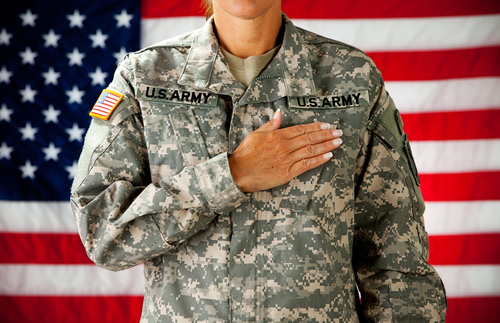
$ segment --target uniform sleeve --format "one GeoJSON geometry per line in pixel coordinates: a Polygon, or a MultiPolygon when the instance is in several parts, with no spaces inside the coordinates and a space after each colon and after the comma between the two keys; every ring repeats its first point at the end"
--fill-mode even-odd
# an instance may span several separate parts
{"type": "Polygon", "coordinates": [[[361,296],[361,311],[368,322],[445,322],[446,300],[444,287],[440,278],[434,269],[428,263],[428,240],[423,221],[424,204],[420,192],[418,174],[412,157],[407,135],[403,131],[402,122],[398,111],[383,86],[363,140],[361,153],[356,166],[355,230],[353,263],[361,296]]]}
{"type": "Polygon", "coordinates": [[[126,94],[124,98],[113,114],[112,121],[93,120],[86,137],[83,151],[79,163],[79,170],[83,175],[76,177],[71,198],[71,204],[80,236],[90,258],[98,265],[104,268],[115,271],[129,268],[162,254],[175,251],[178,245],[206,227],[218,214],[227,214],[249,198],[239,190],[231,177],[226,154],[222,154],[197,165],[184,168],[179,174],[163,177],[159,183],[152,183],[142,122],[136,101],[127,94],[125,87],[115,80],[112,89],[126,94]]]}

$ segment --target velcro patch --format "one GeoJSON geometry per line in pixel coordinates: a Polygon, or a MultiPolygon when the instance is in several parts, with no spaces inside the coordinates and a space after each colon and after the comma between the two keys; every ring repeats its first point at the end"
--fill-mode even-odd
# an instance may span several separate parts
{"type": "Polygon", "coordinates": [[[142,84],[138,86],[137,98],[140,100],[160,102],[162,103],[171,104],[188,105],[204,107],[218,107],[218,96],[212,93],[171,88],[166,88],[156,87],[142,84]]]}
{"type": "Polygon", "coordinates": [[[368,91],[362,89],[361,91],[350,93],[335,94],[327,96],[315,97],[292,97],[288,99],[290,107],[294,108],[303,109],[339,109],[367,105],[369,101],[368,91]]]}
{"type": "Polygon", "coordinates": [[[99,118],[103,120],[108,120],[108,119],[114,110],[120,102],[123,99],[124,95],[110,90],[104,89],[98,99],[91,111],[89,115],[95,117],[99,118]]]}

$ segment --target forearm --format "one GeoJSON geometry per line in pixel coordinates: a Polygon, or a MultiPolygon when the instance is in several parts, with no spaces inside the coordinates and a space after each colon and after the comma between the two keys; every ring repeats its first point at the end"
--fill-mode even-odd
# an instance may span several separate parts
{"type": "Polygon", "coordinates": [[[113,270],[126,269],[158,255],[175,249],[178,244],[188,239],[197,232],[204,229],[217,215],[229,212],[247,199],[232,180],[226,155],[222,154],[195,166],[185,167],[180,173],[170,176],[165,176],[157,183],[152,183],[148,165],[146,146],[142,134],[140,123],[137,119],[132,118],[116,132],[112,131],[90,157],[93,161],[83,181],[77,187],[71,198],[74,213],[80,235],[90,258],[100,266],[113,270]]]}

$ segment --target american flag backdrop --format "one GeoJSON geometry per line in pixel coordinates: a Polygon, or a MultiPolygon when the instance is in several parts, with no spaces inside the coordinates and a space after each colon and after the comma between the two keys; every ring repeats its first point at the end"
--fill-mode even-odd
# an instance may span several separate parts
{"type": "MultiPolygon", "coordinates": [[[[116,64],[126,53],[199,27],[205,22],[199,0],[47,0],[43,1],[21,0],[0,3],[0,322],[138,322],[142,304],[143,285],[141,267],[115,273],[98,268],[90,262],[79,239],[69,205],[69,190],[90,118],[88,114],[104,88],[111,81],[116,64]]],[[[353,45],[368,53],[381,70],[388,89],[402,115],[420,174],[421,187],[427,208],[425,215],[426,227],[430,237],[430,261],[442,276],[448,295],[448,323],[497,322],[500,303],[500,0],[418,0],[412,1],[388,0],[329,1],[325,0],[283,0],[283,9],[296,25],[353,45]]]]}

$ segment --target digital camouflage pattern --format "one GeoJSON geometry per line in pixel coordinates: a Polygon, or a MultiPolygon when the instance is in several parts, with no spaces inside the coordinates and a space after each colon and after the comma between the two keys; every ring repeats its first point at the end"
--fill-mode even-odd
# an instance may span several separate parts
{"type": "Polygon", "coordinates": [[[145,297],[141,322],[444,322],[446,307],[445,292],[439,276],[427,262],[428,249],[422,214],[424,209],[416,171],[399,115],[384,87],[380,72],[365,54],[352,47],[297,28],[284,16],[286,28],[282,46],[276,56],[247,89],[234,79],[220,50],[210,20],[202,29],[164,42],[129,55],[119,66],[109,89],[124,94],[124,98],[108,121],[93,120],[79,165],[81,176],[76,176],[71,202],[80,235],[90,258],[99,266],[116,271],[144,263],[145,297]],[[321,121],[343,130],[343,143],[329,162],[297,177],[287,184],[269,190],[246,194],[241,192],[232,179],[227,159],[247,135],[269,121],[278,107],[283,113],[282,127],[321,121]],[[360,304],[356,285],[362,295],[360,304]]]}

